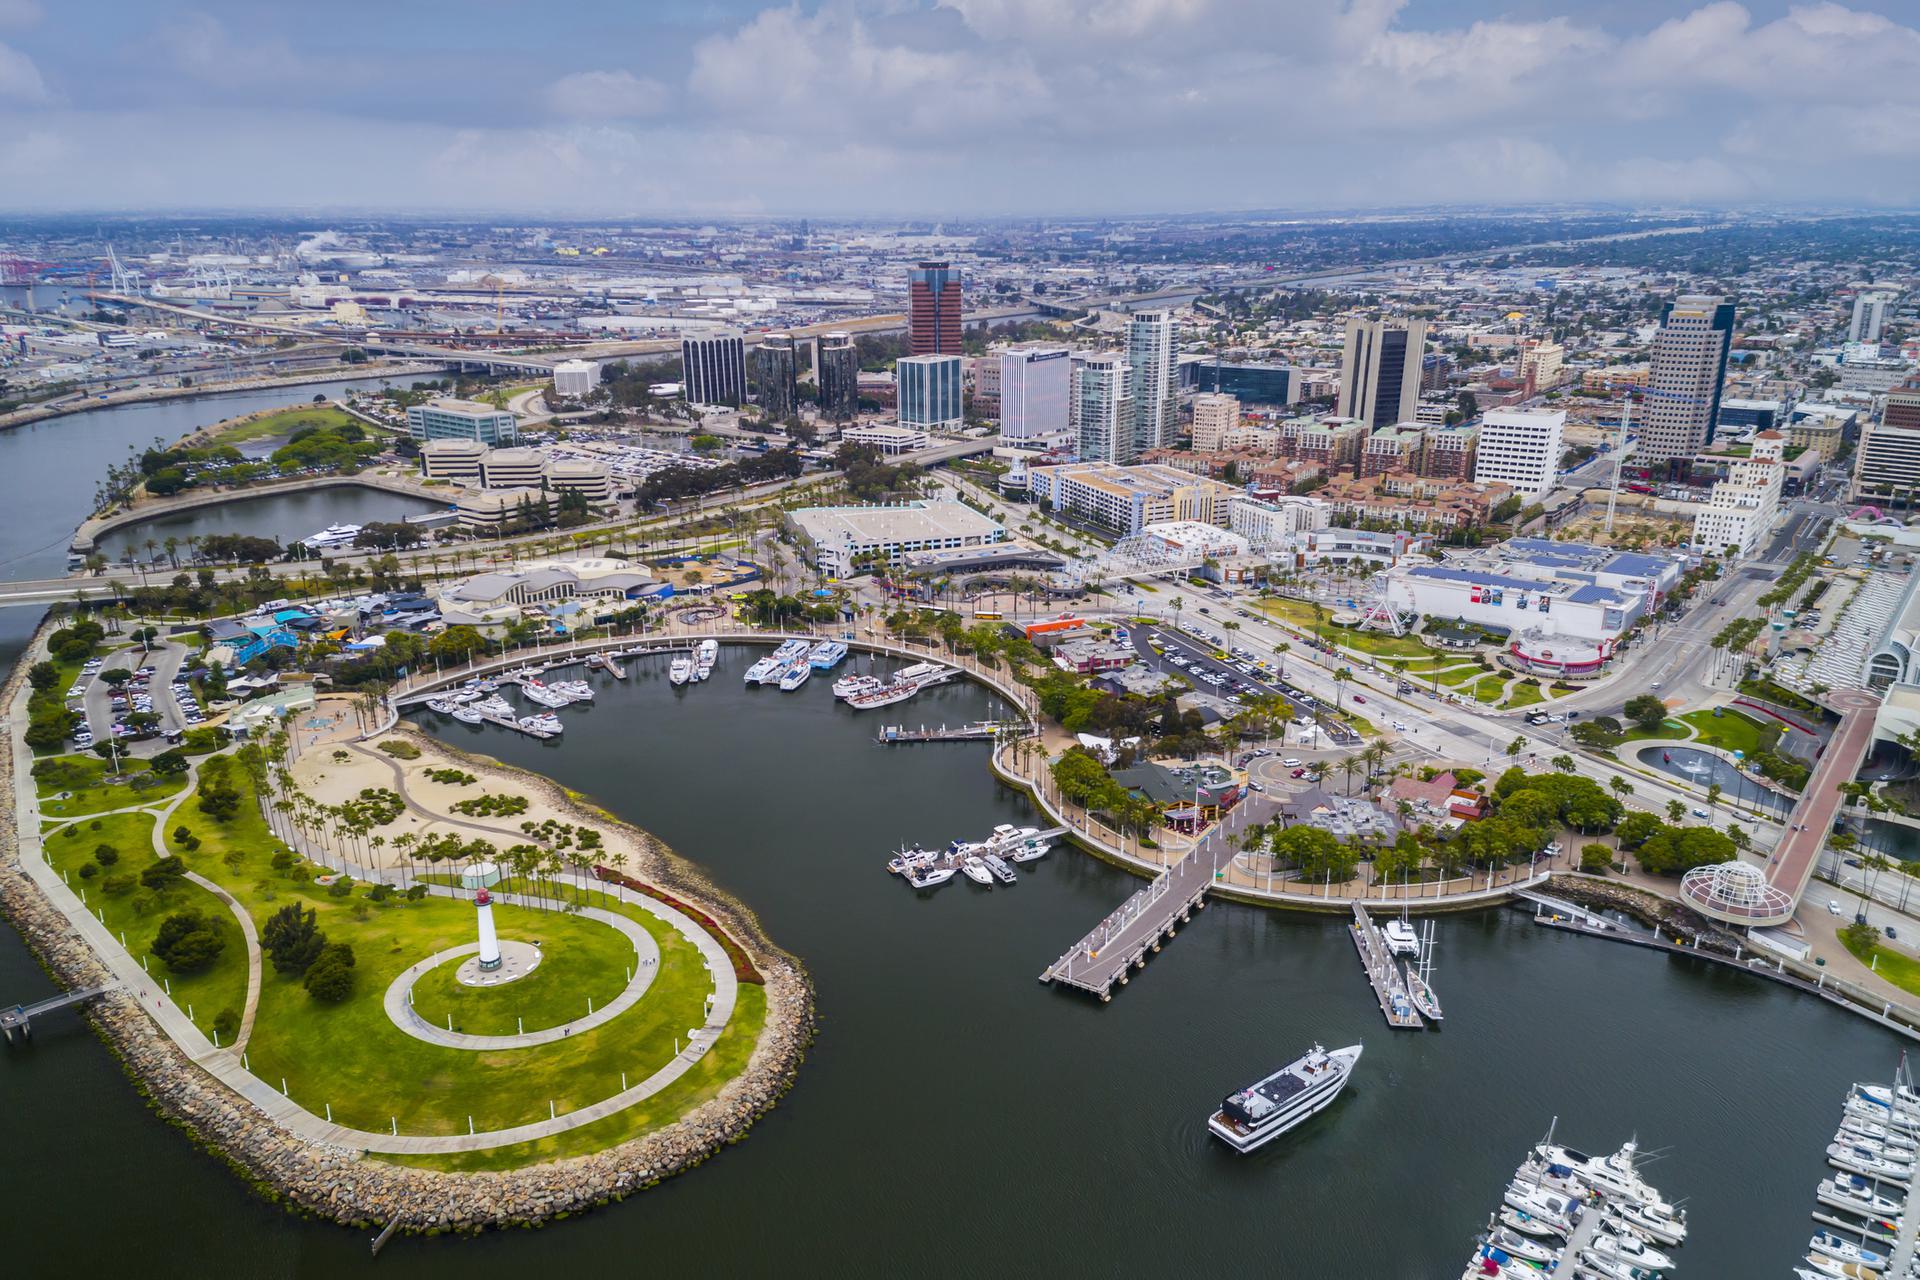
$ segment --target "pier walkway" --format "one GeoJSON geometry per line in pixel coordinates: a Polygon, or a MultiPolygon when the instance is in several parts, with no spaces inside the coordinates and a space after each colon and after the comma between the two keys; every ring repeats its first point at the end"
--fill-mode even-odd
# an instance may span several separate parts
{"type": "Polygon", "coordinates": [[[1425,1023],[1413,1004],[1398,963],[1363,906],[1355,902],[1353,909],[1354,919],[1349,929],[1383,1015],[1391,1029],[1424,1030],[1425,1023]]]}
{"type": "Polygon", "coordinates": [[[18,1036],[23,1039],[31,1035],[31,1021],[34,1017],[53,1012],[65,1007],[82,1004],[103,994],[117,984],[105,984],[70,991],[45,998],[31,1004],[17,1005],[0,1011],[0,1035],[10,1042],[18,1036]]]}

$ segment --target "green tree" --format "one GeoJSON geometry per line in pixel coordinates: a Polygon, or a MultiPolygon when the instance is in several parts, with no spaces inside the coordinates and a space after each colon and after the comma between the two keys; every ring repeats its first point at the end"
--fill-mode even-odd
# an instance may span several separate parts
{"type": "Polygon", "coordinates": [[[211,966],[224,948],[224,940],[206,916],[197,911],[187,911],[168,916],[161,924],[149,951],[176,973],[191,973],[200,972],[211,966]]]}
{"type": "Polygon", "coordinates": [[[261,946],[271,960],[276,971],[287,976],[303,975],[327,947],[326,935],[317,929],[315,910],[293,904],[282,908],[269,918],[260,934],[261,946]]]}
{"type": "Polygon", "coordinates": [[[1612,867],[1613,851],[1604,844],[1595,842],[1583,845],[1581,851],[1580,870],[1587,872],[1603,874],[1612,867]]]}
{"type": "Polygon", "coordinates": [[[177,856],[170,855],[159,859],[141,870],[139,878],[143,887],[157,891],[167,889],[184,878],[186,871],[185,863],[177,856]]]}
{"type": "Polygon", "coordinates": [[[1666,704],[1654,694],[1641,694],[1627,701],[1623,709],[1625,715],[1643,730],[1651,730],[1663,724],[1667,716],[1666,704]]]}
{"type": "Polygon", "coordinates": [[[328,1003],[340,1003],[352,993],[355,958],[351,947],[344,943],[334,943],[326,946],[306,971],[303,985],[312,998],[328,1003]]]}

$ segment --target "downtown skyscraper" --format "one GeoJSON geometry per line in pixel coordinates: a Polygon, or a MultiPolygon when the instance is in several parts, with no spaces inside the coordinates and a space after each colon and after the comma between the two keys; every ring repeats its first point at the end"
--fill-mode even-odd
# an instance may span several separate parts
{"type": "Polygon", "coordinates": [[[1372,430],[1415,420],[1423,374],[1426,320],[1415,319],[1402,322],[1372,321],[1355,318],[1347,321],[1338,413],[1359,420],[1372,430]]]}
{"type": "Polygon", "coordinates": [[[1684,295],[1666,306],[1651,348],[1649,377],[1644,406],[1638,416],[1636,455],[1639,461],[1674,474],[1684,471],[1693,458],[1712,440],[1718,414],[1734,322],[1734,305],[1718,296],[1684,295]]]}
{"type": "Polygon", "coordinates": [[[947,262],[925,261],[910,269],[908,279],[909,355],[963,355],[962,293],[959,273],[947,262]]]}
{"type": "Polygon", "coordinates": [[[1127,362],[1130,368],[1132,406],[1134,419],[1132,449],[1134,455],[1171,444],[1177,432],[1179,405],[1179,387],[1175,364],[1178,327],[1171,310],[1157,309],[1133,313],[1129,320],[1127,362]]]}

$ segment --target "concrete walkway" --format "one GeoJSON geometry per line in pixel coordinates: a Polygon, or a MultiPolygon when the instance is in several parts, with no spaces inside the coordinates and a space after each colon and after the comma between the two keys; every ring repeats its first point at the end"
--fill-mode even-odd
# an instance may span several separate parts
{"type": "MultiPolygon", "coordinates": [[[[617,997],[589,1015],[554,1027],[510,1035],[476,1035],[450,1031],[423,1020],[415,1011],[409,995],[420,978],[450,960],[479,951],[478,941],[440,951],[406,970],[390,984],[383,1000],[387,1016],[407,1035],[444,1047],[474,1051],[525,1049],[551,1043],[577,1033],[585,1033],[620,1016],[642,998],[658,972],[660,952],[651,934],[628,916],[594,907],[579,907],[577,915],[609,925],[624,934],[634,946],[636,954],[632,977],[617,997]]],[[[526,894],[494,893],[495,901],[510,905],[536,907],[526,894]]],[[[430,894],[461,899],[466,894],[449,886],[428,885],[430,894]]]]}

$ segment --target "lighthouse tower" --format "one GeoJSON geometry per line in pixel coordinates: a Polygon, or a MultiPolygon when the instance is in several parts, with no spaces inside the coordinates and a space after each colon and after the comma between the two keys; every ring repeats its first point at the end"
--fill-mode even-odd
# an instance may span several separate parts
{"type": "Polygon", "coordinates": [[[476,892],[474,900],[477,908],[479,943],[478,968],[485,973],[500,969],[502,961],[491,909],[491,895],[485,887],[476,892]]]}

